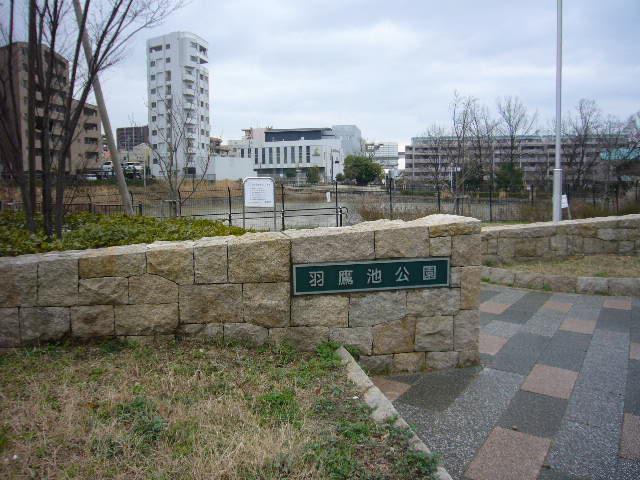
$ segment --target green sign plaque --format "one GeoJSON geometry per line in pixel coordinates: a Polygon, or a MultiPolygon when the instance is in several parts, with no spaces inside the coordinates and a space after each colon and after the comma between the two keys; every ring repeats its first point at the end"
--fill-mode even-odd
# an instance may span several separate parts
{"type": "Polygon", "coordinates": [[[334,263],[302,264],[293,266],[294,295],[319,294],[417,288],[440,287],[449,286],[449,258],[419,258],[421,259],[367,261],[334,263]]]}

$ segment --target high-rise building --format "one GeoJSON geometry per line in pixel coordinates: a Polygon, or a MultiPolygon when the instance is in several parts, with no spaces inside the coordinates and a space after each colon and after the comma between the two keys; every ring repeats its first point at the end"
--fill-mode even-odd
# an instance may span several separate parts
{"type": "Polygon", "coordinates": [[[142,126],[136,126],[116,128],[117,148],[120,151],[131,151],[136,146],[143,143],[149,143],[149,129],[147,125],[142,126]]]}
{"type": "Polygon", "coordinates": [[[399,160],[398,145],[396,142],[383,142],[379,143],[368,143],[365,147],[367,153],[371,155],[373,160],[381,165],[387,172],[391,171],[395,175],[397,172],[399,160]]]}
{"type": "Polygon", "coordinates": [[[148,119],[149,129],[149,140],[153,153],[151,171],[153,175],[167,176],[169,167],[173,173],[195,175],[206,174],[210,161],[209,71],[207,67],[208,61],[208,43],[197,35],[186,32],[174,32],[147,40],[148,119]]]}
{"type": "MultiPolygon", "coordinates": [[[[15,91],[15,110],[10,103],[3,110],[10,118],[8,124],[14,131],[8,132],[0,128],[0,142],[6,147],[11,140],[6,135],[20,136],[22,149],[23,170],[28,171],[28,128],[27,109],[28,101],[27,42],[16,42],[11,45],[11,58],[9,58],[9,46],[0,47],[0,83],[5,91],[1,96],[10,102],[15,91]],[[12,65],[11,72],[7,67],[9,61],[12,65]],[[11,82],[13,86],[13,92],[8,88],[11,82]],[[18,118],[17,122],[11,120],[18,118]]],[[[74,173],[80,170],[95,168],[100,165],[101,137],[101,121],[97,107],[86,102],[79,118],[67,158],[67,172],[74,173]]],[[[63,56],[56,54],[51,87],[54,92],[49,101],[50,146],[53,157],[59,155],[63,133],[63,120],[67,114],[65,97],[69,79],[69,63],[63,56]]],[[[35,150],[36,172],[42,172],[42,166],[40,134],[43,124],[43,103],[41,92],[36,92],[35,127],[35,150]]],[[[0,154],[10,154],[11,148],[0,148],[0,154]]],[[[74,99],[72,109],[78,105],[74,99]]]]}

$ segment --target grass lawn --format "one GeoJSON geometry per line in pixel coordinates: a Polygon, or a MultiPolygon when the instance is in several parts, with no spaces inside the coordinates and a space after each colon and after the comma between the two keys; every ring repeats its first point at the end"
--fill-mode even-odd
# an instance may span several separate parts
{"type": "Polygon", "coordinates": [[[168,342],[144,345],[128,342],[111,341],[93,346],[60,346],[18,350],[0,355],[0,478],[245,479],[428,479],[435,470],[435,460],[407,449],[407,432],[388,425],[376,425],[341,367],[333,345],[323,344],[315,354],[299,353],[285,346],[248,349],[240,346],[183,342],[168,342]]]}
{"type": "Polygon", "coordinates": [[[516,270],[558,275],[577,276],[604,277],[640,277],[640,257],[636,256],[612,255],[606,255],[593,255],[581,257],[569,257],[565,259],[549,259],[505,264],[500,267],[516,270]]]}

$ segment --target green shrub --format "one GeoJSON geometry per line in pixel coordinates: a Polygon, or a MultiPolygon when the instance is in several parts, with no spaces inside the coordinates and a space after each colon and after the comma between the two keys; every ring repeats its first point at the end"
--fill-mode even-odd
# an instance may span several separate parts
{"type": "Polygon", "coordinates": [[[141,216],[110,215],[112,216],[87,213],[74,214],[67,217],[62,239],[47,239],[41,219],[37,219],[36,233],[29,232],[25,226],[25,216],[20,212],[5,211],[0,214],[0,256],[11,256],[60,250],[83,249],[142,243],[150,243],[161,240],[168,241],[193,240],[198,238],[225,235],[241,235],[246,231],[238,227],[229,227],[217,221],[184,217],[165,219],[141,216]]]}

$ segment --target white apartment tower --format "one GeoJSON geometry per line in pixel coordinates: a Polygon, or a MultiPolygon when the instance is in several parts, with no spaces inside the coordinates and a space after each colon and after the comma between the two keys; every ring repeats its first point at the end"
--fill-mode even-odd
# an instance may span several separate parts
{"type": "Polygon", "coordinates": [[[148,121],[149,125],[149,140],[153,153],[151,173],[157,176],[166,176],[170,171],[175,175],[201,175],[206,172],[209,161],[210,130],[209,97],[208,43],[197,35],[186,32],[174,32],[147,40],[148,121]]]}

